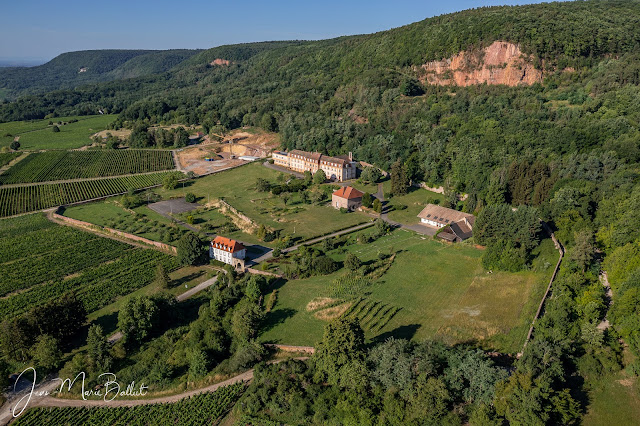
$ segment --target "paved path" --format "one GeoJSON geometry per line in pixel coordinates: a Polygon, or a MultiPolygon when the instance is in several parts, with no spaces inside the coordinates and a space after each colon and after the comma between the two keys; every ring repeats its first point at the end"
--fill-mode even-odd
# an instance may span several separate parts
{"type": "MultiPolygon", "coordinates": [[[[323,236],[304,241],[296,245],[287,248],[282,250],[282,253],[289,253],[298,249],[302,246],[311,245],[326,239],[335,237],[350,233],[373,226],[375,222],[366,222],[366,223],[358,225],[339,231],[323,236]]],[[[251,260],[255,264],[271,259],[273,256],[273,250],[271,250],[259,257],[251,260]]]]}
{"type": "Polygon", "coordinates": [[[607,304],[607,313],[604,318],[597,327],[597,329],[602,331],[606,330],[610,327],[610,323],[608,319],[608,313],[612,304],[613,304],[613,299],[612,290],[608,280],[608,276],[606,271],[601,271],[599,278],[606,290],[607,304]]]}
{"type": "MultiPolygon", "coordinates": [[[[211,286],[217,282],[218,275],[205,281],[177,296],[176,301],[181,302],[187,299],[201,291],[211,286]]],[[[122,339],[123,335],[121,331],[118,331],[108,337],[108,342],[113,344],[122,339]]]]}
{"type": "MultiPolygon", "coordinates": [[[[201,388],[188,391],[178,394],[164,397],[144,399],[125,400],[115,399],[111,401],[95,400],[67,399],[56,398],[51,396],[46,396],[38,397],[35,394],[29,404],[29,408],[38,407],[127,407],[151,404],[164,403],[174,403],[179,401],[199,394],[213,392],[220,388],[242,382],[246,383],[252,380],[254,375],[254,370],[252,369],[224,381],[201,388]]],[[[17,395],[16,399],[6,403],[1,407],[0,418],[0,425],[7,425],[13,416],[9,410],[19,398],[17,395]]],[[[47,390],[50,392],[59,389],[60,383],[58,379],[55,379],[35,388],[42,391],[47,390]]],[[[296,357],[295,360],[307,360],[309,357],[296,357]]],[[[275,364],[285,360],[275,360],[268,363],[275,364]]]]}

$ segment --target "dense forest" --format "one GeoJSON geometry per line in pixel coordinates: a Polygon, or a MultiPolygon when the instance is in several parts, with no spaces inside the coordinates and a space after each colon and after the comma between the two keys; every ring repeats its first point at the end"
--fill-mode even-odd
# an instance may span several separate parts
{"type": "Polygon", "coordinates": [[[160,73],[170,70],[190,57],[199,52],[198,50],[166,50],[162,51],[144,50],[94,50],[64,53],[42,65],[31,67],[0,68],[0,85],[5,97],[12,100],[22,95],[42,93],[63,88],[70,88],[91,83],[131,78],[160,73]]]}
{"type": "Polygon", "coordinates": [[[468,194],[464,201],[450,203],[452,207],[477,214],[475,241],[487,246],[482,263],[488,269],[517,271],[529,268],[534,250],[546,233],[538,219],[547,222],[567,252],[530,344],[508,372],[471,347],[447,348],[433,342],[411,343],[397,340],[366,346],[357,324],[332,323],[312,361],[259,367],[255,381],[237,409],[241,415],[276,422],[299,423],[402,424],[447,424],[503,424],[577,424],[588,405],[589,384],[626,366],[630,374],[640,375],[640,26],[640,1],[580,1],[512,7],[485,7],[433,18],[381,33],[309,42],[279,42],[219,47],[196,54],[167,72],[24,97],[0,105],[0,120],[5,121],[94,113],[99,109],[120,115],[112,126],[134,128],[136,144],[146,144],[146,127],[156,123],[201,124],[206,130],[251,125],[279,132],[284,149],[317,150],[334,156],[352,151],[355,157],[389,170],[403,170],[409,181],[445,186],[448,192],[468,194]],[[544,72],[544,83],[517,87],[483,85],[462,87],[424,85],[419,79],[419,65],[490,45],[495,39],[517,43],[544,72]],[[615,302],[608,313],[611,329],[598,328],[608,311],[605,289],[598,280],[601,269],[608,271],[615,302]],[[215,59],[229,60],[228,64],[210,64],[215,59]],[[623,358],[625,345],[631,355],[623,358]]]}

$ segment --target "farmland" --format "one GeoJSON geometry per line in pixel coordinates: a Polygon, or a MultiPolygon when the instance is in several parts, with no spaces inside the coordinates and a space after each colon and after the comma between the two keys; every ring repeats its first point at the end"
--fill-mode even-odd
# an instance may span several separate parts
{"type": "Polygon", "coordinates": [[[115,119],[117,115],[96,115],[98,116],[70,117],[60,117],[49,119],[0,123],[0,148],[9,145],[18,135],[22,150],[61,149],[69,149],[78,148],[92,143],[90,137],[95,133],[105,129],[115,119]],[[59,125],[60,132],[52,132],[53,125],[49,125],[50,120],[54,123],[67,123],[59,125]]]}
{"type": "Polygon", "coordinates": [[[149,150],[102,150],[98,151],[53,151],[33,153],[0,176],[0,184],[29,183],[71,179],[103,177],[169,170],[174,168],[173,157],[171,151],[149,150]]]}
{"type": "Polygon", "coordinates": [[[0,167],[1,167],[7,164],[22,154],[19,152],[10,152],[8,153],[0,153],[0,167]]]}
{"type": "Polygon", "coordinates": [[[160,173],[80,181],[12,187],[0,187],[0,217],[3,217],[45,209],[56,206],[122,193],[133,190],[160,184],[167,173],[176,173],[181,176],[179,172],[160,173]]]}
{"type": "Polygon", "coordinates": [[[245,384],[239,383],[221,388],[212,393],[203,393],[174,403],[141,405],[132,407],[104,408],[100,407],[86,408],[35,408],[27,411],[13,424],[23,426],[50,424],[84,424],[125,425],[142,424],[165,425],[206,425],[215,424],[230,411],[245,390],[245,384]]]}
{"type": "Polygon", "coordinates": [[[485,346],[511,352],[519,350],[530,322],[550,274],[555,255],[551,241],[543,241],[540,257],[534,262],[534,271],[514,273],[496,272],[489,274],[479,265],[482,251],[467,245],[449,245],[402,230],[396,230],[390,235],[368,244],[354,243],[328,253],[337,261],[343,261],[347,252],[354,253],[365,263],[378,259],[380,253],[396,256],[386,273],[350,297],[335,293],[336,279],[345,275],[345,269],[330,275],[288,281],[279,288],[275,308],[267,317],[261,340],[294,345],[313,345],[321,338],[325,318],[330,317],[328,309],[359,317],[368,339],[383,339],[388,336],[421,339],[437,337],[451,343],[472,340],[482,341],[485,346]],[[323,301],[326,309],[312,309],[318,301],[323,301]]]}
{"type": "Polygon", "coordinates": [[[156,251],[131,247],[123,243],[52,223],[43,215],[37,214],[2,220],[0,231],[0,293],[4,297],[0,299],[0,319],[5,319],[25,311],[34,306],[59,297],[67,291],[75,290],[89,312],[94,311],[110,303],[120,296],[127,294],[150,283],[153,279],[155,265],[161,261],[170,271],[176,268],[175,258],[156,251]]]}

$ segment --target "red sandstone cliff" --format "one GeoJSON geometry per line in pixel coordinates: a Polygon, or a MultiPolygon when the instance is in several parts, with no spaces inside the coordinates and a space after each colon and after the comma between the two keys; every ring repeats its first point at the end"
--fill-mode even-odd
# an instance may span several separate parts
{"type": "Polygon", "coordinates": [[[429,84],[466,86],[485,83],[495,85],[502,84],[510,86],[527,85],[542,81],[542,71],[534,68],[531,57],[522,53],[519,47],[512,43],[501,41],[496,41],[481,51],[469,52],[463,51],[449,59],[430,62],[422,66],[421,81],[429,84]]]}

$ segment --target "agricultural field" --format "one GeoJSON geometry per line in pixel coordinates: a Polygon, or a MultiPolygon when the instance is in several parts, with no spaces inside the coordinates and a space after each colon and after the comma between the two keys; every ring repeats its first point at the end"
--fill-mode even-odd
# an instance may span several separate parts
{"type": "Polygon", "coordinates": [[[366,283],[350,282],[349,286],[357,291],[346,294],[339,286],[346,273],[345,268],[330,275],[290,281],[278,284],[276,305],[265,320],[261,341],[297,345],[313,345],[320,340],[326,320],[341,315],[354,315],[360,319],[367,339],[378,340],[391,336],[413,339],[438,338],[452,344],[476,339],[484,347],[509,352],[516,352],[520,349],[528,327],[553,269],[557,256],[550,241],[543,241],[532,271],[513,273],[484,271],[480,263],[482,251],[466,244],[450,245],[403,230],[396,230],[390,235],[368,244],[353,243],[328,253],[337,261],[344,261],[348,252],[352,253],[365,263],[377,261],[381,254],[392,261],[390,267],[378,278],[366,283]]]}
{"type": "Polygon", "coordinates": [[[26,186],[6,187],[0,187],[0,217],[4,217],[53,207],[106,196],[123,193],[133,190],[161,184],[165,176],[169,173],[175,173],[182,177],[183,173],[177,172],[160,173],[80,181],[48,184],[35,184],[26,186]]]}
{"type": "Polygon", "coordinates": [[[97,132],[105,129],[118,115],[98,115],[96,116],[61,117],[39,120],[0,123],[0,148],[9,145],[18,135],[22,150],[61,149],[73,149],[92,144],[91,136],[97,132]],[[54,123],[62,122],[67,124],[58,125],[60,132],[52,132],[53,125],[49,125],[50,120],[54,123]]]}
{"type": "Polygon", "coordinates": [[[129,209],[123,208],[117,197],[107,200],[73,206],[65,209],[64,215],[69,217],[101,226],[112,228],[171,245],[175,245],[179,239],[186,231],[175,223],[144,205],[129,209]]]}
{"type": "Polygon", "coordinates": [[[13,160],[23,154],[20,152],[9,152],[7,153],[0,153],[0,167],[4,166],[8,164],[13,160]]]}
{"type": "Polygon", "coordinates": [[[33,408],[28,410],[12,424],[18,426],[24,426],[48,424],[64,425],[73,424],[133,425],[142,424],[165,425],[206,425],[217,424],[232,408],[244,392],[247,387],[242,383],[232,385],[220,388],[212,393],[204,393],[172,403],[142,405],[131,407],[105,408],[101,407],[84,408],[33,408]]]}
{"type": "Polygon", "coordinates": [[[187,183],[184,189],[180,186],[172,191],[159,188],[156,192],[165,199],[183,197],[186,192],[192,192],[204,202],[218,198],[222,199],[257,223],[279,230],[296,238],[304,240],[363,223],[371,219],[368,215],[358,212],[345,214],[326,205],[304,204],[297,194],[291,194],[291,198],[286,205],[281,197],[264,192],[259,192],[254,188],[257,178],[267,179],[275,183],[282,173],[265,167],[260,162],[255,162],[246,165],[201,178],[187,183]]]}
{"type": "Polygon", "coordinates": [[[0,320],[16,315],[37,305],[59,297],[67,291],[75,290],[89,312],[95,311],[122,296],[149,284],[153,279],[156,265],[161,261],[169,271],[177,268],[176,258],[150,249],[136,248],[120,242],[52,223],[42,213],[0,220],[0,320]]]}
{"type": "Polygon", "coordinates": [[[29,183],[71,179],[103,177],[170,170],[175,168],[171,151],[151,150],[100,150],[98,151],[52,151],[33,153],[0,175],[0,184],[29,183]]]}

